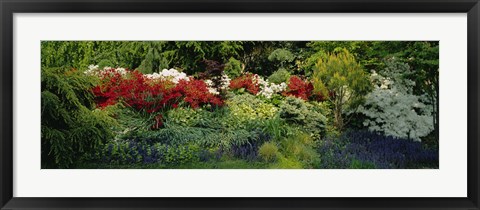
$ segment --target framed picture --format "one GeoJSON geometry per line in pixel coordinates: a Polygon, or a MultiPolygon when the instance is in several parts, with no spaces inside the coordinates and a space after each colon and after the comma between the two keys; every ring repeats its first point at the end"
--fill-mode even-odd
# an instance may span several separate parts
{"type": "Polygon", "coordinates": [[[95,1],[1,1],[2,20],[1,29],[1,130],[0,201],[1,209],[212,209],[308,209],[394,208],[399,209],[479,209],[478,156],[479,5],[477,0],[455,1],[451,0],[415,1],[285,1],[279,0],[241,1],[192,0],[178,1],[155,0],[138,2],[129,0],[95,1]]]}

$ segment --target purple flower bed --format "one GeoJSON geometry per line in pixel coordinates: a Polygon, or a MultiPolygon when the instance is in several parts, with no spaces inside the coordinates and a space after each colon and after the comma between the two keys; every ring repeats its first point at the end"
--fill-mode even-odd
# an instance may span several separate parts
{"type": "Polygon", "coordinates": [[[318,151],[322,158],[321,168],[333,168],[337,169],[356,168],[378,168],[382,169],[401,168],[438,168],[439,164],[439,154],[438,149],[426,148],[422,143],[406,139],[400,139],[366,131],[351,131],[344,134],[339,138],[325,140],[321,142],[318,151]]]}

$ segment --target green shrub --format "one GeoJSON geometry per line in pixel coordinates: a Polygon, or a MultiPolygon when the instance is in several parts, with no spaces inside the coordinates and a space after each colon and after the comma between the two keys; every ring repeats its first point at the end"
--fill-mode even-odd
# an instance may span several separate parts
{"type": "Polygon", "coordinates": [[[204,114],[199,112],[202,112],[202,110],[199,110],[188,108],[179,107],[179,108],[169,110],[167,113],[166,118],[167,121],[172,122],[179,125],[186,126],[194,126],[198,124],[204,114]]]}
{"type": "MultiPolygon", "coordinates": [[[[169,145],[182,145],[194,142],[203,147],[220,147],[228,150],[234,145],[238,146],[247,144],[251,144],[262,138],[265,132],[262,129],[262,121],[260,117],[266,117],[261,112],[245,105],[236,103],[233,107],[238,110],[234,113],[229,106],[217,109],[213,112],[202,109],[198,109],[178,108],[170,110],[165,114],[164,125],[161,129],[156,130],[131,128],[120,137],[126,140],[130,139],[147,140],[155,142],[160,142],[169,145]]],[[[254,99],[259,103],[264,103],[262,100],[254,99]]]]}
{"type": "Polygon", "coordinates": [[[270,168],[275,169],[302,169],[304,168],[301,162],[296,159],[297,158],[287,158],[283,156],[279,156],[277,161],[273,164],[270,167],[270,168]]]}
{"type": "Polygon", "coordinates": [[[199,154],[200,148],[199,146],[194,144],[189,144],[191,145],[183,145],[175,147],[168,147],[163,151],[164,153],[164,163],[172,165],[176,165],[183,164],[191,162],[198,162],[199,160],[199,154]]]}
{"type": "Polygon", "coordinates": [[[286,83],[289,79],[291,75],[288,71],[288,70],[284,68],[280,68],[268,77],[269,82],[275,83],[276,84],[280,84],[284,82],[286,83]]]}
{"type": "Polygon", "coordinates": [[[309,111],[306,106],[304,101],[300,99],[293,97],[287,97],[284,101],[280,106],[280,117],[284,119],[289,122],[300,124],[304,123],[306,118],[309,111]]]}
{"type": "Polygon", "coordinates": [[[308,133],[302,132],[297,132],[297,134],[292,137],[295,141],[303,145],[312,146],[316,145],[315,144],[314,140],[308,133]]]}
{"type": "Polygon", "coordinates": [[[95,149],[107,140],[113,138],[111,127],[115,125],[116,121],[107,114],[109,113],[94,108],[93,95],[89,90],[95,85],[95,80],[78,71],[61,68],[42,68],[41,77],[41,140],[42,168],[67,168],[76,163],[80,155],[95,149]]]}
{"type": "Polygon", "coordinates": [[[102,60],[98,63],[99,69],[104,69],[104,67],[115,67],[114,63],[112,61],[105,59],[102,60]]]}
{"type": "Polygon", "coordinates": [[[302,164],[304,168],[313,168],[318,167],[320,162],[320,158],[318,154],[314,148],[314,143],[312,139],[308,134],[302,133],[298,133],[298,134],[288,138],[281,141],[281,151],[283,155],[288,158],[297,160],[302,164]]]}
{"type": "Polygon", "coordinates": [[[348,168],[353,169],[374,169],[376,168],[374,163],[368,162],[363,162],[356,159],[353,159],[351,162],[350,167],[348,168]]]}
{"type": "Polygon", "coordinates": [[[277,158],[278,152],[278,148],[276,144],[272,142],[266,142],[259,148],[258,152],[261,158],[267,162],[272,162],[276,160],[277,158]]]}
{"type": "Polygon", "coordinates": [[[274,105],[265,102],[265,101],[261,100],[250,94],[243,94],[239,95],[236,95],[232,98],[226,101],[229,107],[231,117],[236,120],[235,124],[241,124],[249,121],[263,119],[261,120],[272,118],[275,116],[278,110],[274,105]]]}
{"type": "Polygon", "coordinates": [[[290,62],[291,62],[295,59],[295,55],[288,50],[284,49],[276,49],[268,56],[268,60],[272,61],[276,61],[281,63],[281,67],[283,67],[285,63],[290,62]]]}
{"type": "Polygon", "coordinates": [[[280,106],[280,112],[279,110],[280,117],[290,123],[295,124],[301,127],[305,131],[313,134],[317,139],[325,130],[325,126],[327,122],[327,118],[321,112],[323,108],[319,108],[323,105],[317,103],[313,105],[300,99],[293,97],[287,97],[280,106]]]}
{"type": "Polygon", "coordinates": [[[119,103],[102,108],[101,111],[115,119],[116,121],[115,125],[111,127],[111,129],[115,136],[115,139],[123,139],[125,135],[127,135],[131,132],[149,132],[153,124],[155,115],[148,114],[143,112],[139,112],[130,107],[125,106],[123,103],[119,103]]]}
{"type": "Polygon", "coordinates": [[[241,75],[243,70],[242,65],[242,63],[238,60],[234,59],[236,58],[231,57],[225,65],[224,72],[227,75],[232,79],[237,77],[241,75]]]}
{"type": "Polygon", "coordinates": [[[288,132],[288,123],[287,125],[283,119],[281,119],[277,114],[275,117],[261,121],[262,122],[261,127],[263,131],[271,136],[276,140],[280,140],[286,136],[288,132]]]}
{"type": "Polygon", "coordinates": [[[283,121],[280,118],[274,119],[274,114],[267,111],[275,107],[250,95],[244,96],[233,96],[233,100],[227,101],[233,105],[224,107],[213,112],[199,109],[193,110],[184,109],[172,110],[168,113],[165,123],[165,127],[155,132],[149,132],[150,135],[141,138],[150,138],[159,141],[177,145],[189,142],[196,142],[201,145],[212,146],[223,149],[224,155],[238,156],[243,159],[248,158],[256,158],[259,146],[265,141],[271,139],[271,135],[266,131],[269,129],[274,130],[278,121],[283,121]],[[265,122],[271,122],[270,126],[266,127],[265,122]],[[261,108],[255,110],[254,105],[261,108]]]}
{"type": "Polygon", "coordinates": [[[300,151],[299,152],[297,156],[300,161],[303,164],[304,168],[318,168],[320,165],[320,159],[319,155],[313,147],[311,147],[304,145],[300,151]]]}

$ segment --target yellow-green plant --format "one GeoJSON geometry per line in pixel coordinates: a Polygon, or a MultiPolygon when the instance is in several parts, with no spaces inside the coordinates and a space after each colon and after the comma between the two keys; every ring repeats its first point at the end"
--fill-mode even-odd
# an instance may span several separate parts
{"type": "Polygon", "coordinates": [[[280,151],[286,158],[290,159],[294,159],[302,163],[304,168],[314,168],[319,165],[320,159],[319,154],[315,151],[313,139],[307,134],[302,132],[300,132],[295,135],[289,138],[285,139],[280,142],[281,147],[280,151]]]}
{"type": "Polygon", "coordinates": [[[166,119],[176,124],[184,126],[195,126],[198,122],[202,116],[199,112],[202,112],[199,110],[195,110],[197,109],[178,107],[180,108],[173,109],[168,111],[166,119]]]}
{"type": "Polygon", "coordinates": [[[298,160],[295,158],[287,158],[281,155],[280,155],[275,163],[270,166],[271,169],[303,169],[304,167],[302,163],[298,160]]]}
{"type": "Polygon", "coordinates": [[[327,54],[323,57],[319,58],[314,68],[312,79],[314,87],[314,91],[324,96],[333,104],[334,118],[335,119],[334,124],[340,131],[344,126],[345,122],[342,116],[343,112],[346,108],[353,108],[358,107],[358,103],[372,88],[367,74],[362,67],[356,60],[354,56],[345,49],[339,52],[327,54]]]}
{"type": "Polygon", "coordinates": [[[227,101],[228,106],[230,110],[232,117],[236,119],[236,124],[239,124],[255,120],[263,120],[272,118],[277,114],[278,110],[273,104],[267,103],[260,99],[259,99],[252,95],[248,94],[244,94],[240,95],[237,95],[227,101]]]}
{"type": "Polygon", "coordinates": [[[266,142],[259,148],[258,152],[260,156],[264,160],[268,162],[276,161],[278,153],[278,148],[276,144],[272,142],[266,142]]]}

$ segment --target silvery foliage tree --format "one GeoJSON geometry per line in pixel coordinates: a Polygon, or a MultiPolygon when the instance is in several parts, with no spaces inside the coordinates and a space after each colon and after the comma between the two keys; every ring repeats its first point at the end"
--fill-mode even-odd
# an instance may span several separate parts
{"type": "Polygon", "coordinates": [[[381,75],[373,71],[369,78],[374,86],[374,90],[366,96],[365,104],[360,106],[357,112],[364,114],[368,119],[363,122],[364,126],[368,127],[369,131],[381,132],[389,136],[412,139],[417,141],[421,141],[421,137],[427,136],[434,129],[432,117],[432,109],[429,105],[428,97],[415,95],[413,93],[414,82],[405,78],[412,73],[408,64],[398,62],[394,59],[386,60],[386,68],[381,75]]]}

